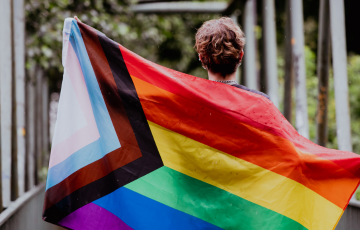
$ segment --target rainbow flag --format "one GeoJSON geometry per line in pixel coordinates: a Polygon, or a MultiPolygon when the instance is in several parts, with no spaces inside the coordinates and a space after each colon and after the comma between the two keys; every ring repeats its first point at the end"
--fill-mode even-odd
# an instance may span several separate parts
{"type": "Polygon", "coordinates": [[[263,96],[220,83],[198,78],[157,65],[133,53],[91,27],[68,18],[65,22],[63,56],[64,74],[47,180],[43,216],[44,220],[69,229],[137,229],[175,230],[180,229],[334,229],[360,181],[360,156],[353,153],[329,149],[316,145],[298,134],[271,102],[263,96]]]}

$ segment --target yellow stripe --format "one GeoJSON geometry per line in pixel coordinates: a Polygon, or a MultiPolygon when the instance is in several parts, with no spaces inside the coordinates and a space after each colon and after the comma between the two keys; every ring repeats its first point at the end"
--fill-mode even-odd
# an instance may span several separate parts
{"type": "Polygon", "coordinates": [[[168,167],[187,175],[215,186],[238,196],[288,217],[296,221],[309,229],[332,229],[341,215],[343,210],[310,189],[297,182],[268,170],[210,147],[196,141],[164,128],[152,122],[148,121],[154,138],[164,163],[168,167]]]}

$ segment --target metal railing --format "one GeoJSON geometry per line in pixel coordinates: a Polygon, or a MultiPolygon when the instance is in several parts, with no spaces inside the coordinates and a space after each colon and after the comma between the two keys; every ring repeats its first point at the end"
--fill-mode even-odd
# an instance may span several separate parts
{"type": "MultiPolygon", "coordinates": [[[[41,219],[41,215],[44,192],[44,187],[41,181],[45,176],[49,153],[48,115],[49,95],[48,84],[40,66],[34,66],[25,73],[25,29],[24,0],[0,0],[0,30],[2,34],[0,45],[0,151],[1,155],[0,160],[1,173],[0,182],[0,229],[56,229],[57,227],[43,223],[41,219]]],[[[319,97],[319,111],[323,115],[317,123],[318,128],[317,142],[324,146],[326,137],[327,100],[329,71],[330,62],[329,55],[332,50],[333,56],[338,144],[341,150],[351,150],[350,125],[347,81],[344,12],[344,0],[320,0],[320,10],[318,51],[319,97]],[[330,51],[330,40],[333,45],[330,51]]],[[[237,21],[242,21],[248,39],[247,44],[242,76],[245,84],[254,89],[259,89],[259,78],[256,64],[257,44],[254,28],[257,22],[256,3],[261,1],[252,0],[240,1],[234,0],[228,5],[222,3],[185,3],[173,2],[149,3],[133,6],[133,11],[144,13],[176,13],[183,12],[206,13],[220,13],[231,16],[237,21]],[[239,12],[243,12],[240,18],[239,12]]],[[[303,136],[308,137],[306,100],[303,27],[302,8],[301,0],[287,0],[286,53],[285,77],[284,115],[290,120],[292,106],[289,98],[295,80],[296,97],[297,129],[303,136]]],[[[279,101],[277,94],[277,84],[276,42],[275,38],[276,30],[274,20],[275,15],[274,0],[262,0],[263,35],[264,57],[261,62],[265,71],[266,92],[278,107],[279,101]]],[[[360,225],[360,202],[352,200],[343,217],[340,221],[337,229],[358,229],[360,225]]]]}
{"type": "Polygon", "coordinates": [[[59,230],[63,228],[50,224],[46,222],[41,219],[41,214],[43,206],[43,202],[45,190],[45,184],[42,184],[21,195],[17,200],[9,205],[9,207],[0,214],[0,230],[49,230],[59,230]]]}
{"type": "Polygon", "coordinates": [[[358,201],[353,198],[350,202],[349,205],[345,211],[336,228],[336,230],[355,230],[359,229],[360,223],[360,201],[358,201]]]}
{"type": "Polygon", "coordinates": [[[0,194],[0,229],[56,229],[51,225],[44,224],[41,217],[44,193],[44,185],[40,183],[46,176],[41,170],[47,166],[49,153],[48,124],[48,90],[48,85],[40,68],[35,67],[26,74],[25,67],[25,17],[24,0],[1,0],[0,5],[0,25],[1,37],[0,48],[1,52],[0,57],[0,148],[1,157],[0,162],[1,169],[0,194]]]}
{"type": "MultiPolygon", "coordinates": [[[[242,68],[242,83],[249,88],[259,90],[261,85],[275,105],[279,107],[278,88],[277,56],[275,18],[275,0],[232,0],[228,6],[223,2],[204,2],[200,3],[188,2],[167,2],[162,0],[154,1],[141,1],[142,4],[133,5],[130,9],[137,13],[165,13],[169,14],[180,13],[216,13],[230,16],[237,22],[241,22],[247,41],[244,49],[245,53],[242,68]],[[263,43],[262,58],[260,62],[263,76],[259,76],[260,72],[257,67],[258,51],[255,29],[257,25],[257,4],[261,4],[262,31],[263,43]]],[[[340,150],[352,151],[350,125],[347,77],[347,61],[345,27],[344,0],[320,0],[320,10],[318,52],[318,62],[317,69],[320,84],[319,91],[318,105],[319,115],[317,121],[317,143],[324,146],[327,139],[326,130],[327,112],[327,101],[329,88],[328,84],[331,52],[333,59],[334,81],[336,108],[336,116],[338,144],[340,150]],[[330,39],[333,45],[330,50],[330,39]]],[[[306,75],[305,66],[303,5],[301,0],[286,0],[286,16],[285,61],[284,116],[291,122],[292,101],[291,97],[293,88],[295,85],[296,97],[296,118],[295,125],[299,133],[309,139],[309,132],[307,102],[306,75]]]]}

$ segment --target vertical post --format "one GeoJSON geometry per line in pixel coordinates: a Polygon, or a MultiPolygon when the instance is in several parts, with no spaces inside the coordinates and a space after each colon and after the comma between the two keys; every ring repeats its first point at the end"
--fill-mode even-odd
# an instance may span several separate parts
{"type": "Polygon", "coordinates": [[[300,134],[306,138],[309,138],[308,116],[307,101],[306,78],[305,64],[304,41],[303,16],[303,8],[302,1],[296,0],[289,0],[290,6],[291,28],[291,37],[293,56],[293,61],[295,77],[296,97],[296,126],[297,130],[300,134]]]}
{"type": "Polygon", "coordinates": [[[275,9],[274,0],[263,0],[262,3],[263,25],[263,39],[264,43],[263,47],[264,53],[264,72],[266,83],[267,93],[272,101],[276,107],[279,107],[278,92],[277,54],[276,34],[275,17],[275,9]]]}
{"type": "MultiPolygon", "coordinates": [[[[231,15],[231,18],[237,26],[239,26],[238,19],[238,17],[239,15],[235,13],[231,15]]],[[[236,80],[239,84],[240,80],[240,71],[239,66],[236,70],[236,80]]]]}
{"type": "Polygon", "coordinates": [[[11,99],[12,97],[11,104],[12,111],[11,126],[11,164],[10,191],[10,195],[11,201],[15,201],[18,196],[18,168],[17,153],[18,155],[17,146],[17,120],[16,91],[17,84],[16,80],[15,71],[16,62],[15,57],[15,26],[14,19],[15,21],[14,12],[14,0],[12,0],[11,3],[11,40],[12,44],[11,48],[12,64],[12,75],[11,88],[12,93],[11,99]]]}
{"type": "MultiPolygon", "coordinates": [[[[0,214],[3,210],[3,206],[2,189],[2,169],[1,160],[0,163],[0,214]]],[[[1,101],[0,104],[0,160],[2,155],[1,151],[2,153],[1,142],[2,142],[1,135],[1,101]]],[[[1,86],[0,88],[0,96],[1,94],[1,86]]],[[[1,73],[0,75],[1,77],[1,73]]],[[[1,95],[0,97],[1,99],[1,95]]]]}
{"type": "Polygon", "coordinates": [[[47,82],[44,78],[42,90],[42,136],[42,144],[43,154],[42,167],[47,167],[49,162],[49,87],[47,82]]]}
{"type": "Polygon", "coordinates": [[[36,107],[36,101],[35,88],[34,79],[36,72],[36,68],[34,65],[29,72],[29,78],[27,81],[27,99],[26,97],[27,103],[26,102],[27,110],[27,119],[26,123],[27,131],[26,139],[27,153],[27,179],[28,185],[27,190],[31,189],[35,184],[35,177],[36,173],[35,168],[35,138],[36,134],[35,129],[35,123],[36,113],[35,115],[36,107]]]}
{"type": "Polygon", "coordinates": [[[15,69],[16,89],[16,110],[17,136],[18,166],[18,183],[19,197],[25,192],[25,154],[26,156],[25,137],[26,133],[25,126],[25,21],[24,0],[13,0],[14,4],[14,38],[15,60],[15,69]]]}
{"type": "Polygon", "coordinates": [[[329,0],[320,0],[319,19],[319,33],[318,37],[317,72],[319,81],[318,88],[318,97],[317,120],[317,128],[316,139],[318,144],[322,146],[326,146],[327,140],[327,124],[328,96],[329,74],[330,50],[330,36],[329,13],[329,0]]]}
{"type": "Polygon", "coordinates": [[[244,82],[247,87],[251,89],[258,89],[257,77],[256,64],[256,40],[255,36],[256,14],[256,0],[247,0],[245,4],[244,15],[244,20],[243,18],[244,26],[244,32],[246,36],[246,44],[244,50],[244,54],[243,71],[244,82]]]}
{"type": "MultiPolygon", "coordinates": [[[[0,212],[4,211],[3,210],[3,205],[2,188],[2,167],[1,163],[2,149],[1,145],[2,141],[1,135],[2,131],[1,127],[1,104],[1,86],[0,88],[0,212]]],[[[1,77],[2,73],[0,68],[0,83],[1,85],[1,77]]],[[[0,59],[0,67],[2,66],[1,60],[1,56],[0,59]]]]}
{"type": "Polygon", "coordinates": [[[15,70],[16,90],[16,120],[17,128],[16,126],[17,144],[17,166],[18,172],[18,195],[22,195],[25,191],[25,127],[25,25],[24,4],[24,0],[13,0],[14,10],[14,37],[15,65],[14,72],[15,70]]]}
{"type": "Polygon", "coordinates": [[[12,39],[11,32],[12,34],[11,23],[11,0],[2,0],[0,3],[0,28],[1,34],[0,51],[1,49],[0,58],[0,81],[1,117],[1,150],[2,186],[2,198],[4,207],[7,207],[10,203],[11,160],[12,142],[12,132],[11,134],[12,126],[12,79],[13,75],[12,68],[12,39]]]}
{"type": "Polygon", "coordinates": [[[43,124],[42,117],[42,110],[43,94],[42,96],[43,90],[43,73],[40,67],[38,70],[36,73],[36,102],[35,106],[36,110],[36,120],[35,124],[36,128],[36,139],[35,166],[35,172],[36,170],[35,182],[36,186],[39,182],[39,178],[42,166],[43,145],[42,142],[43,135],[42,134],[42,122],[43,124]]]}
{"type": "Polygon", "coordinates": [[[292,96],[294,81],[293,57],[292,53],[291,34],[291,19],[290,12],[291,14],[289,0],[287,0],[286,3],[286,10],[285,8],[286,14],[285,36],[285,63],[284,90],[284,116],[291,124],[292,122],[292,109],[293,107],[292,96]]]}
{"type": "Polygon", "coordinates": [[[335,95],[336,113],[337,136],[338,144],[338,149],[346,151],[352,151],[351,135],[350,116],[349,109],[348,88],[347,65],[347,60],[345,27],[344,4],[343,0],[330,0],[330,19],[331,31],[332,53],[333,66],[335,95]]]}
{"type": "Polygon", "coordinates": [[[25,146],[26,152],[25,150],[24,167],[24,192],[26,192],[30,189],[29,178],[29,172],[28,174],[29,169],[29,165],[28,156],[29,152],[28,147],[29,149],[28,136],[28,123],[27,125],[28,119],[28,101],[29,103],[28,96],[29,96],[28,92],[28,88],[27,86],[28,82],[27,78],[28,74],[28,71],[25,71],[25,95],[27,95],[25,99],[25,146]]]}

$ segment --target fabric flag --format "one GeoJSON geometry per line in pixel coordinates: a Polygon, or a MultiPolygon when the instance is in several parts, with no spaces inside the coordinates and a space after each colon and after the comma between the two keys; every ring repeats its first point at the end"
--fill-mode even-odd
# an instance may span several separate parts
{"type": "Polygon", "coordinates": [[[316,145],[297,133],[270,100],[260,95],[224,84],[190,76],[155,64],[133,53],[96,30],[73,19],[66,19],[64,29],[63,63],[64,74],[48,172],[43,217],[45,221],[70,229],[137,229],[175,230],[208,229],[334,229],[360,182],[360,156],[353,153],[329,149],[316,145]]]}

